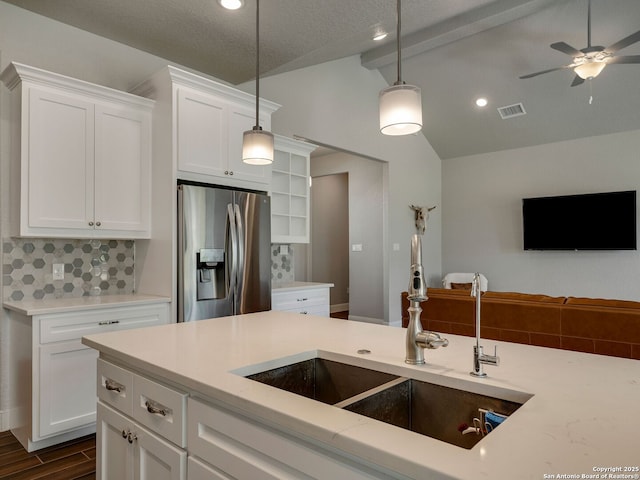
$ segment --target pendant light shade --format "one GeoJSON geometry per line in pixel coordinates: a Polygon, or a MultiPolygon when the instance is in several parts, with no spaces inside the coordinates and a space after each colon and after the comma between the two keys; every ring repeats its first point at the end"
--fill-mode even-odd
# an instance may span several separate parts
{"type": "Polygon", "coordinates": [[[243,132],[243,151],[242,155],[244,163],[255,165],[267,165],[273,163],[274,153],[274,138],[272,133],[267,131],[263,131],[261,127],[253,127],[255,129],[243,132]]]}
{"type": "Polygon", "coordinates": [[[422,114],[421,89],[412,85],[403,84],[391,86],[381,91],[379,95],[380,119],[380,131],[386,135],[405,135],[418,132],[422,127],[422,114]]]}
{"type": "Polygon", "coordinates": [[[259,77],[260,73],[259,66],[259,6],[260,0],[256,0],[256,96],[256,123],[252,130],[244,131],[243,137],[242,159],[244,163],[255,165],[267,165],[273,163],[274,153],[274,139],[273,134],[267,131],[263,131],[259,124],[259,77]]]}
{"type": "Polygon", "coordinates": [[[398,79],[393,85],[382,90],[379,95],[379,108],[380,132],[386,135],[404,135],[416,133],[422,129],[422,110],[421,91],[419,87],[406,84],[401,78],[401,0],[397,0],[397,69],[398,79]]]}

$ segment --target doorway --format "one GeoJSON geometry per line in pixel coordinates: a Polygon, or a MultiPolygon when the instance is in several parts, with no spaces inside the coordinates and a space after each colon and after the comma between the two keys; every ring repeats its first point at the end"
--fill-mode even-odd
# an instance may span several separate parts
{"type": "Polygon", "coordinates": [[[311,281],[316,282],[334,283],[334,287],[330,289],[330,303],[332,313],[349,311],[349,173],[340,173],[313,177],[311,192],[311,281]]]}

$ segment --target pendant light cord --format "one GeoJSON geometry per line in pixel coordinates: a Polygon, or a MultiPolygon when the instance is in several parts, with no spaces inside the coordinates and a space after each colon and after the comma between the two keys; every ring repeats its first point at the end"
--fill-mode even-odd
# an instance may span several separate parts
{"type": "Polygon", "coordinates": [[[259,22],[260,0],[256,0],[256,122],[255,129],[260,129],[259,122],[259,77],[260,71],[259,67],[260,55],[259,26],[259,22]]]}
{"type": "Polygon", "coordinates": [[[401,77],[401,0],[397,0],[397,80],[394,85],[399,85],[403,83],[401,77]]]}

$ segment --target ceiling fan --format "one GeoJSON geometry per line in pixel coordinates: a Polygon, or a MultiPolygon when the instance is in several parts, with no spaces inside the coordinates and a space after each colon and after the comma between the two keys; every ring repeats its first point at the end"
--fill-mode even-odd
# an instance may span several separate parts
{"type": "Polygon", "coordinates": [[[531,78],[543,74],[564,69],[573,69],[576,75],[570,86],[575,86],[584,83],[585,79],[591,79],[597,77],[608,64],[627,64],[640,63],[640,55],[616,56],[616,52],[634,43],[640,41],[640,31],[634,33],[622,39],[608,47],[596,46],[591,46],[591,0],[589,0],[588,5],[587,34],[588,46],[579,50],[571,46],[564,42],[557,42],[550,45],[550,47],[573,57],[573,62],[570,64],[537,72],[519,77],[521,79],[531,78]]]}

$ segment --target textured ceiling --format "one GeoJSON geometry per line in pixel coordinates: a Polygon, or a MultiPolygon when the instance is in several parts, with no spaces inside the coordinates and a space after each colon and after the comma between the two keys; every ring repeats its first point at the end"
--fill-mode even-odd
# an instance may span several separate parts
{"type": "MultiPolygon", "coordinates": [[[[578,87],[569,87],[574,75],[569,71],[559,71],[521,81],[518,76],[570,63],[571,57],[548,47],[553,42],[563,41],[579,49],[586,46],[587,0],[406,0],[402,1],[403,79],[422,88],[425,124],[422,131],[442,159],[640,128],[640,65],[609,65],[599,77],[578,87]],[[522,102],[528,115],[501,121],[496,107],[522,102]],[[488,97],[490,104],[481,111],[472,104],[479,94],[488,97]]],[[[232,13],[221,8],[215,0],[7,0],[13,4],[156,55],[235,84],[253,79],[255,72],[255,0],[245,0],[245,7],[232,13]]],[[[395,2],[388,0],[265,0],[261,1],[261,74],[279,73],[360,53],[364,67],[378,68],[389,83],[395,82],[395,2]],[[370,39],[377,29],[389,30],[390,36],[379,46],[370,39]]],[[[592,0],[593,44],[607,46],[640,29],[640,0],[592,0]]],[[[619,52],[626,55],[640,54],[640,42],[619,52]]]]}

